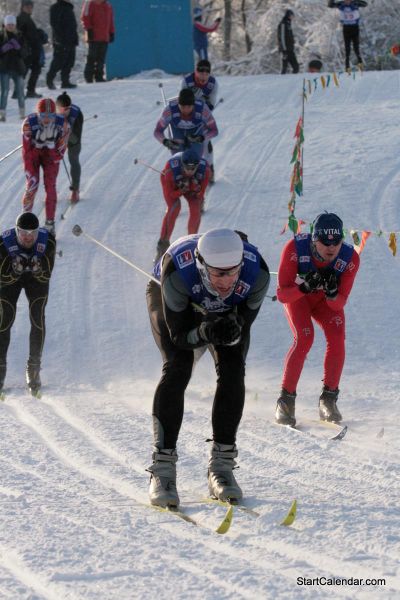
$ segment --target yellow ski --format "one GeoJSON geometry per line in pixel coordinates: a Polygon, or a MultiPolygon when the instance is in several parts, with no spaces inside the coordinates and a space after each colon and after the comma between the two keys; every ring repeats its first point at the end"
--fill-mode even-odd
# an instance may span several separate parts
{"type": "Polygon", "coordinates": [[[297,506],[297,502],[296,499],[294,499],[290,508],[289,511],[286,516],[280,524],[284,526],[288,526],[292,525],[296,517],[297,506]]]}
{"type": "Polygon", "coordinates": [[[233,517],[233,505],[229,505],[229,502],[224,504],[229,506],[227,511],[223,520],[219,526],[216,530],[216,533],[221,534],[226,534],[229,529],[231,525],[233,517]]]}

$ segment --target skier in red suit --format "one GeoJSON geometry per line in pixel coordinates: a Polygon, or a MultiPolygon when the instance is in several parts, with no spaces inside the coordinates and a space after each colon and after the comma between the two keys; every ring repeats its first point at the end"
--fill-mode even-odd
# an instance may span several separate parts
{"type": "Polygon", "coordinates": [[[38,101],[35,113],[30,114],[23,122],[22,131],[23,135],[22,152],[26,181],[26,188],[23,198],[23,211],[32,212],[35,196],[38,189],[40,176],[40,166],[43,170],[43,176],[46,193],[45,203],[46,207],[46,219],[45,228],[55,235],[55,227],[54,223],[57,199],[56,182],[59,169],[59,164],[62,159],[67,146],[69,131],[68,120],[62,115],[56,115],[56,106],[53,100],[44,98],[38,101]]]}
{"type": "Polygon", "coordinates": [[[343,241],[343,224],[340,218],[332,213],[323,213],[316,218],[312,227],[312,234],[300,234],[286,244],[282,252],[279,268],[277,298],[283,303],[289,325],[293,333],[294,341],[286,356],[281,394],[277,402],[275,418],[278,423],[295,426],[295,401],[297,384],[301,374],[305,360],[314,340],[313,319],[323,330],[327,342],[324,363],[324,383],[319,402],[320,419],[339,423],[343,419],[336,405],[339,392],[338,388],[345,358],[345,320],[344,307],[353,285],[360,263],[359,256],[353,247],[343,241]]]}
{"type": "Polygon", "coordinates": [[[161,227],[160,238],[158,242],[156,260],[160,257],[170,245],[170,239],[181,208],[181,195],[187,200],[189,207],[188,234],[194,234],[198,232],[201,218],[201,213],[205,192],[210,178],[210,169],[205,159],[200,159],[194,150],[189,149],[171,157],[166,164],[160,177],[167,208],[161,227]]]}

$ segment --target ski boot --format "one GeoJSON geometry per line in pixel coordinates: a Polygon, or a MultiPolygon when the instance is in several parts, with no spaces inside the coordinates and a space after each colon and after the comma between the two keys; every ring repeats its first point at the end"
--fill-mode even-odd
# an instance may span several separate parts
{"type": "Polygon", "coordinates": [[[296,393],[289,393],[286,389],[282,388],[280,396],[277,401],[275,416],[276,423],[283,425],[288,425],[294,427],[296,423],[295,414],[295,405],[296,393]]]}
{"type": "Polygon", "coordinates": [[[242,491],[233,474],[233,470],[236,466],[235,458],[239,455],[235,444],[230,445],[213,442],[210,455],[208,471],[208,484],[210,496],[219,500],[233,503],[237,503],[243,496],[242,491]]]}
{"type": "Polygon", "coordinates": [[[45,229],[54,236],[55,236],[56,233],[55,228],[55,221],[51,219],[46,219],[44,226],[45,229]]]}
{"type": "Polygon", "coordinates": [[[0,109],[0,122],[5,122],[6,120],[6,111],[2,109],[1,111],[0,109]]]}
{"type": "Polygon", "coordinates": [[[0,364],[0,400],[4,400],[4,383],[6,375],[6,364],[0,364]]]}
{"type": "Polygon", "coordinates": [[[79,190],[72,190],[71,193],[70,200],[71,204],[75,204],[79,202],[79,190]]]}
{"type": "Polygon", "coordinates": [[[153,464],[146,470],[151,473],[149,492],[150,504],[166,508],[178,508],[180,502],[176,486],[176,463],[179,458],[175,449],[161,449],[155,448],[152,456],[153,460],[153,464]]]}
{"type": "Polygon", "coordinates": [[[27,385],[33,396],[39,395],[41,387],[40,370],[40,363],[33,363],[28,361],[26,369],[26,381],[27,385]]]}
{"type": "Polygon", "coordinates": [[[155,264],[163,255],[166,251],[170,245],[170,241],[165,239],[159,239],[158,243],[157,244],[156,255],[154,260],[155,264]]]}
{"type": "Polygon", "coordinates": [[[320,420],[332,422],[339,422],[342,420],[342,416],[338,409],[336,405],[339,393],[339,389],[337,388],[333,390],[324,385],[319,400],[319,412],[320,420]]]}

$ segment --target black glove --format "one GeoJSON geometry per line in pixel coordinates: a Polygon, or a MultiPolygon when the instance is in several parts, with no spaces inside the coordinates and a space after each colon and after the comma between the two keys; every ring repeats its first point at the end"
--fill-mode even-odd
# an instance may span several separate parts
{"type": "Polygon", "coordinates": [[[170,150],[172,151],[176,151],[179,150],[180,145],[179,142],[176,141],[172,139],[166,138],[164,138],[162,144],[170,150]]]}
{"type": "Polygon", "coordinates": [[[185,179],[183,179],[177,183],[177,187],[184,193],[188,192],[190,188],[190,184],[189,180],[185,179]]]}
{"type": "Polygon", "coordinates": [[[215,19],[215,22],[219,23],[223,20],[221,19],[223,18],[219,17],[215,19]]]}
{"type": "Polygon", "coordinates": [[[324,280],[324,290],[326,298],[331,299],[331,300],[335,299],[338,293],[338,281],[337,276],[335,272],[331,272],[324,280]]]}
{"type": "Polygon", "coordinates": [[[94,34],[92,29],[88,29],[90,30],[87,30],[87,40],[89,41],[93,41],[94,37],[94,34]]]}
{"type": "Polygon", "coordinates": [[[114,33],[110,33],[109,38],[109,43],[113,43],[115,38],[115,34],[114,33]]]}
{"type": "Polygon", "coordinates": [[[188,134],[187,136],[187,140],[191,143],[200,143],[204,142],[204,135],[200,134],[198,135],[194,135],[188,134]]]}
{"type": "Polygon", "coordinates": [[[206,342],[215,345],[221,345],[228,346],[237,344],[240,340],[241,330],[242,327],[236,315],[231,314],[225,317],[219,317],[214,320],[207,320],[202,322],[198,328],[198,332],[201,339],[206,342]]]}
{"type": "Polygon", "coordinates": [[[18,255],[13,258],[12,263],[12,268],[14,272],[18,275],[20,275],[27,269],[28,265],[28,259],[26,256],[22,255],[18,255]]]}
{"type": "Polygon", "coordinates": [[[318,287],[323,287],[324,283],[323,279],[320,273],[316,271],[310,271],[305,275],[303,283],[299,285],[299,289],[305,294],[316,291],[318,287]]]}
{"type": "Polygon", "coordinates": [[[33,275],[39,275],[42,270],[41,260],[38,256],[34,255],[34,256],[30,258],[28,262],[28,266],[29,270],[31,270],[33,275]]]}

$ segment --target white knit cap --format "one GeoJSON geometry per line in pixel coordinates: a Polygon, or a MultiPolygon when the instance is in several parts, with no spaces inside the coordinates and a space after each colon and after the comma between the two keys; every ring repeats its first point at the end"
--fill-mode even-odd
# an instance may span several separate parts
{"type": "Polygon", "coordinates": [[[4,17],[4,24],[5,26],[10,25],[16,25],[17,21],[16,20],[16,16],[12,15],[8,15],[4,17]]]}

